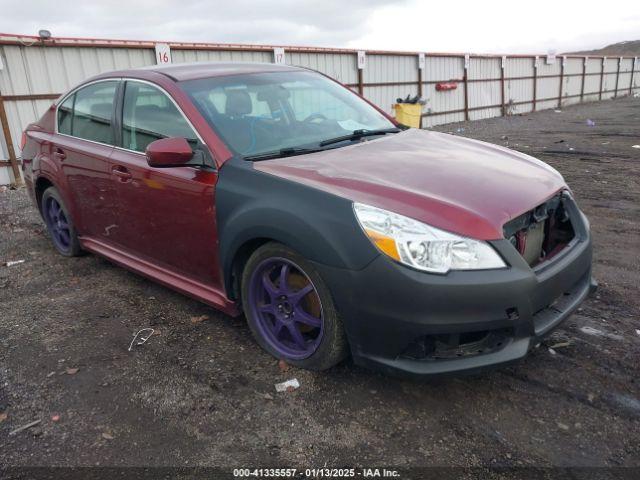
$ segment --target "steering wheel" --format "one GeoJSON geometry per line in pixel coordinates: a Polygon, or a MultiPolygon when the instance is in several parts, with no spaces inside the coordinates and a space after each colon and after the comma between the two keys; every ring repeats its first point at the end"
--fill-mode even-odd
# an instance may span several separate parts
{"type": "Polygon", "coordinates": [[[315,120],[319,120],[320,122],[324,122],[328,120],[328,119],[325,115],[315,112],[317,113],[313,113],[306,117],[303,121],[305,123],[311,123],[315,121],[315,120]]]}

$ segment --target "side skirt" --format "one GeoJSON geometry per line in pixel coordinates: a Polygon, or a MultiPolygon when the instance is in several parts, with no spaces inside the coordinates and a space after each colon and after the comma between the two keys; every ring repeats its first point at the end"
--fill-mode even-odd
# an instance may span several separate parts
{"type": "Polygon", "coordinates": [[[209,305],[231,316],[237,316],[241,313],[236,303],[227,299],[223,292],[210,286],[175,273],[151,263],[137,258],[121,250],[89,237],[79,237],[83,249],[106,258],[116,264],[150,279],[154,281],[209,305]]]}

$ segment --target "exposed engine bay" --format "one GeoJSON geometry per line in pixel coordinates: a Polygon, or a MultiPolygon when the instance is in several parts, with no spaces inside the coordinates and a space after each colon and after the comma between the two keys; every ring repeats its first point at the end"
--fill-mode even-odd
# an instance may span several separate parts
{"type": "Polygon", "coordinates": [[[505,238],[509,240],[531,267],[550,259],[562,250],[576,236],[565,203],[569,200],[568,193],[560,192],[546,202],[506,223],[503,228],[505,238]]]}

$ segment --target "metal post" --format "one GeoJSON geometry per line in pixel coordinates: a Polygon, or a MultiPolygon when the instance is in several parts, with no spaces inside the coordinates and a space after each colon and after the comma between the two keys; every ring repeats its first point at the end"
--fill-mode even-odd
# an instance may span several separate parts
{"type": "Polygon", "coordinates": [[[619,57],[618,59],[617,70],[616,79],[616,83],[614,95],[614,98],[617,98],[618,89],[620,72],[622,57],[619,57]]]}
{"type": "MultiPolygon", "coordinates": [[[[423,93],[422,74],[422,70],[419,66],[418,71],[418,96],[421,101],[422,99],[423,93]]],[[[419,120],[419,128],[422,128],[422,107],[421,109],[421,114],[419,120]]]]}
{"type": "Polygon", "coordinates": [[[502,116],[506,116],[505,97],[505,76],[506,60],[507,56],[503,56],[501,60],[501,75],[500,79],[501,85],[501,106],[502,116]]]}
{"type": "Polygon", "coordinates": [[[560,78],[559,87],[558,108],[561,108],[562,97],[563,91],[563,82],[566,57],[562,57],[561,63],[560,78]]]}
{"type": "Polygon", "coordinates": [[[537,55],[534,59],[533,68],[534,72],[533,77],[533,109],[534,113],[536,111],[537,103],[537,77],[538,63],[538,59],[537,55]]]}
{"type": "Polygon", "coordinates": [[[363,76],[363,73],[362,69],[358,69],[358,92],[360,96],[364,96],[363,76]]]}
{"type": "Polygon", "coordinates": [[[584,95],[584,91],[586,72],[586,67],[588,58],[586,55],[583,60],[583,65],[582,78],[581,85],[580,102],[583,102],[584,95]]]}
{"type": "Polygon", "coordinates": [[[606,56],[603,56],[601,63],[601,72],[600,81],[599,96],[599,100],[603,99],[602,98],[603,84],[604,72],[605,68],[606,56]]]}
{"type": "Polygon", "coordinates": [[[0,94],[0,122],[7,147],[10,165],[11,165],[14,177],[14,181],[16,185],[22,185],[22,179],[12,139],[7,116],[2,95],[0,94]]]}
{"type": "Polygon", "coordinates": [[[636,65],[637,59],[637,57],[634,57],[632,61],[632,66],[630,78],[629,93],[629,95],[632,95],[633,87],[633,82],[636,65]]]}
{"type": "Polygon", "coordinates": [[[465,55],[464,60],[464,74],[463,78],[464,86],[464,109],[465,121],[469,121],[469,113],[468,90],[468,66],[467,62],[468,62],[471,56],[465,55]]]}

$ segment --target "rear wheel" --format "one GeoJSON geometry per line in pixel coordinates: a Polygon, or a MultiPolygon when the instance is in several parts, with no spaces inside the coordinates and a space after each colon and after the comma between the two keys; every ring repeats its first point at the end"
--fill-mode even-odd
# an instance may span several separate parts
{"type": "Polygon", "coordinates": [[[64,203],[55,187],[48,187],[42,195],[41,206],[42,215],[54,245],[58,252],[65,256],[77,256],[82,252],[75,228],[74,224],[64,203]]]}
{"type": "Polygon", "coordinates": [[[242,295],[244,311],[253,334],[259,344],[275,357],[297,366],[313,370],[327,369],[341,361],[346,356],[348,351],[345,333],[329,291],[322,279],[309,262],[292,250],[280,244],[269,243],[256,250],[246,264],[242,279],[242,295]]]}

